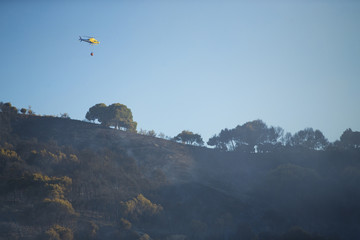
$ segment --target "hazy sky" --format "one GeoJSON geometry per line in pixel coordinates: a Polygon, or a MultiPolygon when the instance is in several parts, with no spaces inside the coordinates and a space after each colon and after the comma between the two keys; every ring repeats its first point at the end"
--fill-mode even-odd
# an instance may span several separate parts
{"type": "Polygon", "coordinates": [[[138,129],[154,130],[173,137],[183,130],[189,130],[202,135],[205,141],[225,128],[233,128],[248,121],[259,119],[272,126],[281,126],[287,131],[294,133],[307,127],[321,130],[330,141],[337,140],[347,127],[360,132],[360,1],[333,1],[329,0],[297,1],[243,1],[138,0],[118,1],[0,1],[0,102],[10,102],[19,108],[31,106],[36,114],[58,115],[66,112],[74,119],[84,120],[87,109],[97,103],[123,103],[133,111],[134,120],[138,122],[138,129]],[[98,46],[91,46],[78,40],[80,34],[94,36],[102,43],[98,46]],[[95,56],[90,56],[92,50],[95,56]]]}

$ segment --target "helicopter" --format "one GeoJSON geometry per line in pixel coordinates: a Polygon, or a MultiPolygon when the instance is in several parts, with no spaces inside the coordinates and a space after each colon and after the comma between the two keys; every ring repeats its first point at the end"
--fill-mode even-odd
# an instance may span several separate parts
{"type": "Polygon", "coordinates": [[[83,38],[80,36],[79,37],[79,41],[81,42],[83,41],[88,43],[92,45],[98,45],[100,42],[93,37],[89,37],[83,38]]]}
{"type": "MultiPolygon", "coordinates": [[[[100,42],[93,37],[88,37],[88,36],[85,38],[81,38],[83,37],[79,36],[79,41],[82,42],[86,42],[93,46],[94,45],[98,45],[100,42]]],[[[93,52],[91,52],[90,55],[93,56],[94,56],[93,52]]]]}

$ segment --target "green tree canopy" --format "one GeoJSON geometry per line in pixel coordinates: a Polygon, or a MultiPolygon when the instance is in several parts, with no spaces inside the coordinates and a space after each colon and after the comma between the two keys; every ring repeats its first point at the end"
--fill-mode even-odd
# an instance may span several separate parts
{"type": "Polygon", "coordinates": [[[182,143],[189,144],[195,144],[201,146],[205,143],[204,142],[202,138],[199,134],[194,134],[194,133],[190,131],[184,130],[176,136],[174,138],[175,141],[181,141],[182,143]]]}
{"type": "Polygon", "coordinates": [[[110,127],[111,125],[117,129],[123,129],[131,131],[136,131],[137,123],[133,119],[132,113],[130,109],[125,105],[119,103],[115,103],[108,106],[102,102],[91,107],[85,116],[87,120],[91,121],[95,121],[95,120],[99,121],[102,125],[110,127]]]}
{"type": "Polygon", "coordinates": [[[85,116],[87,120],[92,121],[98,120],[101,124],[106,125],[107,125],[106,119],[106,108],[107,108],[106,104],[102,103],[100,103],[95,105],[90,108],[89,109],[85,116]]]}

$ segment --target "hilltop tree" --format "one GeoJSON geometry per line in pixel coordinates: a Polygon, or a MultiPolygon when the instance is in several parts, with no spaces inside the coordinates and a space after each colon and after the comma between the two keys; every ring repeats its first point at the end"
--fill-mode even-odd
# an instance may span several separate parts
{"type": "Polygon", "coordinates": [[[0,135],[3,134],[1,133],[10,132],[11,128],[11,121],[17,116],[18,110],[15,106],[12,106],[10,102],[5,103],[1,102],[0,103],[0,135]]]}
{"type": "Polygon", "coordinates": [[[115,103],[107,107],[108,114],[110,125],[110,126],[114,126],[117,129],[123,128],[128,130],[135,131],[136,131],[136,129],[137,123],[133,121],[133,118],[131,110],[124,105],[119,103],[115,103]]]}
{"type": "Polygon", "coordinates": [[[356,131],[352,131],[352,129],[348,128],[350,129],[345,130],[341,136],[340,139],[340,143],[343,147],[348,148],[356,148],[354,149],[360,148],[360,132],[356,131]]]}
{"type": "Polygon", "coordinates": [[[215,134],[215,135],[208,140],[207,144],[210,146],[215,146],[215,148],[221,150],[226,150],[224,151],[228,150],[227,146],[226,141],[222,141],[220,137],[221,136],[219,136],[215,134]]]}
{"type": "Polygon", "coordinates": [[[236,141],[233,134],[234,133],[234,129],[230,129],[230,130],[226,128],[226,129],[221,130],[221,131],[217,136],[216,134],[208,140],[207,144],[210,146],[215,146],[216,149],[227,151],[234,151],[236,147],[236,141]]]}
{"type": "Polygon", "coordinates": [[[16,115],[18,113],[18,109],[9,102],[6,103],[0,102],[0,112],[2,112],[11,116],[16,115]]]}
{"type": "Polygon", "coordinates": [[[194,134],[193,132],[184,130],[176,136],[174,138],[175,141],[181,141],[182,143],[189,144],[196,144],[200,146],[202,146],[204,143],[202,137],[198,134],[194,134]]]}
{"type": "Polygon", "coordinates": [[[279,140],[283,135],[283,129],[279,127],[269,127],[261,120],[253,120],[255,121],[248,122],[242,125],[238,125],[233,129],[227,129],[221,130],[220,134],[216,135],[209,139],[208,145],[213,146],[219,149],[230,151],[238,150],[239,151],[251,152],[255,151],[255,145],[258,151],[271,151],[276,144],[280,144],[279,140]]]}
{"type": "Polygon", "coordinates": [[[95,105],[90,108],[89,109],[85,116],[87,120],[92,121],[98,120],[100,123],[106,126],[108,126],[108,124],[106,120],[106,110],[107,106],[103,103],[100,103],[95,105]]]}
{"type": "Polygon", "coordinates": [[[255,121],[248,122],[241,126],[237,126],[234,131],[235,131],[235,135],[237,143],[237,149],[241,150],[243,148],[250,152],[254,151],[254,147],[264,143],[272,140],[268,139],[270,138],[270,133],[266,124],[261,120],[253,120],[255,121]]]}
{"type": "Polygon", "coordinates": [[[236,136],[236,130],[234,129],[228,129],[226,128],[220,132],[219,137],[220,142],[223,142],[227,149],[230,150],[235,150],[237,145],[236,136]]]}
{"type": "Polygon", "coordinates": [[[107,106],[103,103],[99,103],[91,107],[85,116],[87,120],[92,121],[98,120],[101,124],[108,127],[112,126],[118,129],[124,129],[130,131],[136,131],[137,123],[133,119],[131,110],[124,105],[119,103],[115,103],[111,105],[107,106]]]}
{"type": "Polygon", "coordinates": [[[319,130],[315,130],[315,131],[311,128],[305,128],[305,129],[298,132],[293,135],[291,139],[291,145],[294,146],[298,146],[303,147],[314,150],[324,150],[329,144],[328,140],[324,137],[323,133],[319,130]]]}

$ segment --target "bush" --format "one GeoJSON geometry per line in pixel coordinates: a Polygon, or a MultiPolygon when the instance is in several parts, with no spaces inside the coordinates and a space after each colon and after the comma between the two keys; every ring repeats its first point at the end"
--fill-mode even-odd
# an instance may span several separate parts
{"type": "Polygon", "coordinates": [[[132,219],[137,220],[141,217],[151,216],[159,214],[163,209],[164,208],[160,205],[159,205],[152,203],[149,199],[145,198],[142,194],[139,194],[138,196],[132,199],[125,202],[120,203],[122,207],[124,215],[129,217],[132,219]]]}
{"type": "Polygon", "coordinates": [[[121,218],[120,221],[120,225],[121,229],[123,229],[127,230],[131,229],[132,225],[131,222],[123,218],[121,218]]]}
{"type": "Polygon", "coordinates": [[[72,230],[69,228],[63,227],[59,225],[54,225],[46,231],[43,237],[44,240],[46,239],[51,240],[73,240],[74,238],[72,230]]]}

